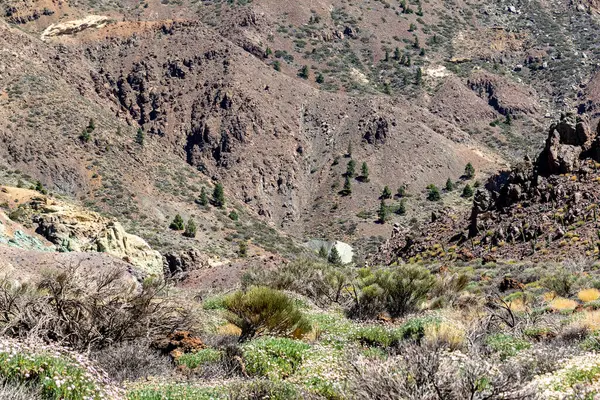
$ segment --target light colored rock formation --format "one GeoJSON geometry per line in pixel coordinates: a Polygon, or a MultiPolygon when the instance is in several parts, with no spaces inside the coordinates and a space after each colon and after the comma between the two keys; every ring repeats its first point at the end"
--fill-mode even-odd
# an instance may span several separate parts
{"type": "Polygon", "coordinates": [[[109,17],[103,16],[90,15],[82,19],[53,24],[47,27],[41,34],[41,40],[47,40],[48,38],[63,35],[71,35],[84,30],[92,28],[98,29],[103,27],[109,23],[110,19],[109,17]]]}
{"type": "Polygon", "coordinates": [[[353,248],[349,244],[339,241],[328,241],[317,239],[313,239],[308,242],[305,245],[313,251],[317,252],[324,246],[326,250],[328,255],[329,255],[334,245],[339,254],[341,259],[344,264],[352,262],[354,255],[353,248]]]}

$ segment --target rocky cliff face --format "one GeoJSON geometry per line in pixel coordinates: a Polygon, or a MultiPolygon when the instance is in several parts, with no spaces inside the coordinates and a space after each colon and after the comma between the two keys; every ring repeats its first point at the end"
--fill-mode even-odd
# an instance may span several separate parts
{"type": "MultiPolygon", "coordinates": [[[[106,253],[131,264],[136,269],[143,274],[162,276],[163,272],[163,262],[161,254],[153,249],[140,237],[127,233],[119,222],[80,207],[47,197],[26,189],[4,188],[5,191],[0,194],[0,199],[18,191],[26,199],[19,206],[10,212],[10,216],[18,222],[30,227],[35,233],[54,245],[55,251],[64,252],[95,252],[106,253]]],[[[17,239],[24,235],[15,233],[17,239]]],[[[41,241],[30,235],[31,240],[41,241]]],[[[13,239],[12,244],[17,245],[18,241],[13,239]]],[[[19,246],[23,248],[32,248],[24,246],[19,246]]]]}

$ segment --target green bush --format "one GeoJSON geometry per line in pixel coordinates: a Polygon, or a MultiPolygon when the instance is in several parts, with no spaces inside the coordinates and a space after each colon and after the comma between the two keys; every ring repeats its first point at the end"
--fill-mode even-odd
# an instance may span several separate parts
{"type": "Polygon", "coordinates": [[[367,346],[382,347],[390,347],[396,345],[401,338],[402,332],[397,330],[391,329],[381,326],[368,326],[359,328],[352,334],[352,339],[358,341],[362,344],[367,346]]]}
{"type": "Polygon", "coordinates": [[[561,268],[556,271],[545,276],[541,281],[541,286],[552,292],[556,293],[556,295],[563,297],[568,297],[574,294],[574,287],[576,283],[576,277],[571,273],[564,268],[561,268]]]}
{"type": "Polygon", "coordinates": [[[487,346],[493,351],[499,354],[500,358],[503,359],[514,356],[522,350],[525,350],[531,347],[531,343],[525,340],[507,334],[499,333],[487,337],[486,342],[487,346]]]}
{"type": "Polygon", "coordinates": [[[300,336],[311,330],[311,324],[298,309],[294,301],[284,293],[267,287],[252,287],[247,292],[239,291],[225,298],[224,304],[228,312],[226,316],[227,320],[241,329],[240,343],[261,335],[289,336],[293,335],[300,336]]]}
{"type": "Polygon", "coordinates": [[[169,227],[170,229],[175,230],[184,230],[184,221],[180,214],[177,214],[174,218],[169,227]]]}
{"type": "Polygon", "coordinates": [[[306,351],[311,348],[309,344],[296,340],[285,338],[264,337],[246,343],[242,346],[244,359],[247,372],[253,375],[264,376],[276,380],[285,378],[291,375],[295,372],[302,362],[306,351]]]}
{"type": "Polygon", "coordinates": [[[416,265],[404,265],[393,268],[381,268],[377,269],[365,268],[359,270],[359,278],[357,284],[360,290],[351,314],[358,317],[373,317],[377,314],[385,311],[393,317],[398,317],[416,309],[426,299],[429,292],[435,284],[435,279],[427,269],[416,265]]]}
{"type": "Polygon", "coordinates": [[[221,358],[222,355],[220,351],[210,348],[205,348],[207,349],[202,349],[194,353],[187,353],[180,356],[175,362],[179,365],[184,365],[188,368],[195,369],[203,365],[218,362],[221,358]]]}

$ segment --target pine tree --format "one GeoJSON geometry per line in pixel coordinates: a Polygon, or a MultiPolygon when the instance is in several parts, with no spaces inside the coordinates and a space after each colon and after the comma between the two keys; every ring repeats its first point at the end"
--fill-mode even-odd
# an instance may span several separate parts
{"type": "Polygon", "coordinates": [[[322,73],[319,73],[316,78],[316,83],[321,84],[325,83],[324,82],[324,75],[323,77],[322,73]]]}
{"type": "Polygon", "coordinates": [[[419,86],[422,84],[422,70],[419,66],[419,68],[417,68],[415,78],[415,83],[418,87],[419,86]]]}
{"type": "Polygon", "coordinates": [[[273,67],[276,71],[281,71],[281,65],[280,61],[276,60],[272,63],[273,67]]]}
{"type": "Polygon", "coordinates": [[[328,262],[335,265],[340,265],[342,264],[342,260],[340,255],[335,245],[336,244],[334,244],[331,249],[330,253],[328,257],[328,262]]]}
{"type": "Polygon", "coordinates": [[[388,62],[389,60],[389,58],[390,54],[388,49],[385,50],[385,55],[384,62],[388,62]]]}
{"type": "Polygon", "coordinates": [[[441,199],[441,195],[439,189],[433,184],[431,184],[427,186],[428,191],[427,200],[432,201],[438,201],[441,199]]]}
{"type": "Polygon", "coordinates": [[[369,171],[368,166],[366,162],[363,162],[361,168],[361,180],[364,182],[368,182],[369,180],[369,171]]]}
{"type": "Polygon", "coordinates": [[[352,143],[350,142],[348,142],[348,145],[346,155],[347,158],[351,158],[352,156],[352,143]]]}
{"type": "Polygon", "coordinates": [[[467,179],[472,179],[475,175],[475,169],[471,163],[469,161],[465,167],[465,173],[464,173],[467,179]]]}
{"type": "Polygon", "coordinates": [[[139,128],[138,128],[136,136],[136,143],[143,146],[144,144],[145,136],[144,132],[141,127],[139,128]]]}
{"type": "Polygon", "coordinates": [[[469,198],[473,196],[473,190],[469,184],[468,184],[463,188],[462,197],[467,198],[469,198]]]}
{"type": "Polygon", "coordinates": [[[397,191],[397,196],[401,198],[406,196],[406,187],[403,185],[399,187],[397,191]]]}
{"type": "Polygon", "coordinates": [[[95,123],[93,119],[91,117],[90,119],[87,128],[88,132],[91,133],[95,130],[95,123]]]}
{"type": "Polygon", "coordinates": [[[406,213],[406,208],[405,201],[403,198],[400,202],[396,211],[396,214],[401,215],[405,215],[406,213]]]}
{"type": "MultiPolygon", "coordinates": [[[[415,35],[414,37],[413,48],[418,49],[420,48],[420,43],[418,38],[419,37],[415,35]]],[[[416,27],[415,28],[416,30],[416,27]]]]}
{"type": "Polygon", "coordinates": [[[386,220],[388,211],[385,202],[386,201],[382,198],[380,202],[378,213],[379,222],[383,224],[386,220]]]}
{"type": "Polygon", "coordinates": [[[400,55],[400,50],[397,46],[394,51],[394,58],[396,61],[400,60],[401,56],[400,55]]]}
{"type": "Polygon", "coordinates": [[[199,200],[199,204],[202,206],[207,206],[209,203],[205,187],[203,186],[201,189],[200,197],[199,200]]]}
{"type": "Polygon", "coordinates": [[[511,125],[512,123],[512,115],[509,113],[506,114],[505,123],[507,125],[511,125]]]}
{"type": "Polygon", "coordinates": [[[225,199],[223,186],[221,183],[217,183],[214,188],[212,202],[213,200],[213,205],[220,208],[223,208],[225,204],[225,199]]]}
{"type": "Polygon", "coordinates": [[[299,71],[297,75],[303,79],[308,79],[309,77],[309,70],[307,65],[304,65],[299,71]]]}
{"type": "Polygon", "coordinates": [[[351,178],[354,177],[355,173],[356,163],[352,158],[348,163],[347,165],[346,176],[351,178]]]}
{"type": "Polygon", "coordinates": [[[383,190],[382,193],[381,198],[384,199],[388,199],[392,197],[392,193],[389,187],[386,185],[383,190]]]}
{"type": "Polygon", "coordinates": [[[187,223],[185,227],[185,230],[183,234],[186,237],[193,238],[196,236],[197,228],[195,223],[193,219],[191,218],[190,218],[187,223]]]}
{"type": "Polygon", "coordinates": [[[174,218],[169,227],[170,229],[175,230],[183,230],[184,228],[184,221],[180,214],[177,214],[174,218]]]}
{"type": "Polygon", "coordinates": [[[328,252],[324,244],[320,247],[320,248],[318,252],[319,257],[326,259],[328,258],[328,252]]]}
{"type": "Polygon", "coordinates": [[[451,179],[449,177],[446,182],[446,186],[445,186],[447,191],[449,192],[453,190],[454,189],[454,185],[451,179]]]}
{"type": "Polygon", "coordinates": [[[352,192],[350,177],[347,174],[345,177],[345,180],[342,192],[343,195],[346,196],[350,195],[352,192]]]}

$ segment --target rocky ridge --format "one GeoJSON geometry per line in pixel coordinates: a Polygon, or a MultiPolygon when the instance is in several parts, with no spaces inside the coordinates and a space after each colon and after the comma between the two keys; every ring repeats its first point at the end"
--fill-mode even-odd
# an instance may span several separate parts
{"type": "Polygon", "coordinates": [[[470,260],[478,257],[486,261],[497,259],[563,259],[567,257],[583,255],[590,256],[599,254],[600,246],[598,239],[598,205],[600,194],[597,184],[600,180],[600,129],[592,130],[588,119],[570,114],[563,114],[559,121],[551,125],[544,148],[535,161],[527,158],[509,170],[501,172],[489,178],[482,189],[476,190],[471,211],[460,214],[445,210],[416,233],[408,233],[397,225],[390,240],[382,246],[379,260],[389,263],[398,260],[433,259],[446,260],[457,259],[470,260]]]}

